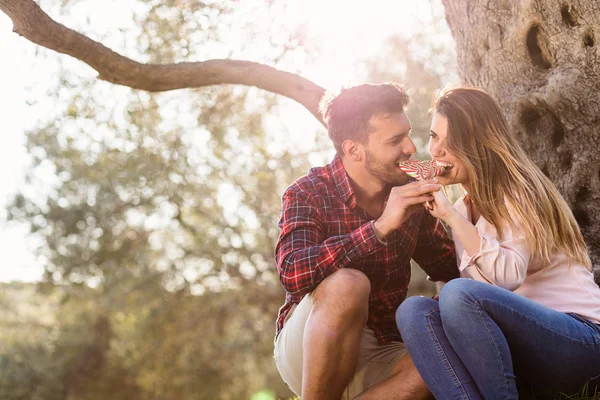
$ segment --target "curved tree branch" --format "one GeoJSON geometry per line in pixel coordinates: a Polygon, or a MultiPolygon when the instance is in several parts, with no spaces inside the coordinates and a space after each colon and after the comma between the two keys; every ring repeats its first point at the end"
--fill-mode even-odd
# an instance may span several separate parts
{"type": "Polygon", "coordinates": [[[142,64],[121,55],[101,44],[53,20],[32,0],[0,0],[0,8],[13,22],[13,31],[30,41],[41,46],[73,57],[86,63],[99,73],[98,78],[115,84],[153,92],[187,88],[194,88],[222,84],[237,84],[255,87],[287,97],[300,103],[306,108],[322,123],[324,123],[318,111],[318,104],[324,92],[323,88],[298,75],[286,72],[255,62],[225,59],[218,59],[201,62],[186,62],[171,64],[142,64]]]}

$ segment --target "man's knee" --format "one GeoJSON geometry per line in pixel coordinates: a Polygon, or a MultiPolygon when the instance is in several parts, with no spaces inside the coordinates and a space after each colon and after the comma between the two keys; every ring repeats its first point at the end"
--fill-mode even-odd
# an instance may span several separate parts
{"type": "Polygon", "coordinates": [[[370,296],[371,287],[370,282],[367,276],[359,270],[348,268],[343,268],[330,275],[319,285],[315,291],[315,296],[340,296],[348,299],[355,298],[362,298],[370,296]]]}
{"type": "Polygon", "coordinates": [[[371,288],[370,282],[367,276],[363,273],[355,269],[348,268],[344,268],[335,272],[320,283],[313,293],[315,304],[325,305],[341,312],[348,311],[368,311],[368,304],[371,288]]]}

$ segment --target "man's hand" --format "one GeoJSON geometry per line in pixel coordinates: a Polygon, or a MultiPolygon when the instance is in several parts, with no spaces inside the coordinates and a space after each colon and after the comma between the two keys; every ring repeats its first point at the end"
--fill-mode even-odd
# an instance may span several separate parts
{"type": "Polygon", "coordinates": [[[441,186],[436,182],[432,180],[425,180],[410,183],[402,186],[393,187],[388,198],[388,200],[382,215],[374,222],[374,226],[377,236],[382,240],[393,231],[401,226],[411,214],[423,208],[423,203],[434,200],[433,193],[439,191],[441,186]]]}

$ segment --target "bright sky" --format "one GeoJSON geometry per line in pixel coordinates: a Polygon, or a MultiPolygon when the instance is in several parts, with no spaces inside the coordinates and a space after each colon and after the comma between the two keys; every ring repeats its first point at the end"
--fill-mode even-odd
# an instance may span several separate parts
{"type": "MultiPolygon", "coordinates": [[[[0,11],[0,54],[3,61],[0,65],[0,106],[2,120],[2,131],[0,141],[0,281],[23,280],[37,280],[43,268],[32,253],[32,244],[27,235],[27,227],[6,225],[4,209],[11,195],[24,185],[24,173],[27,160],[27,155],[24,147],[26,130],[48,115],[38,115],[44,108],[28,106],[26,102],[34,94],[36,100],[51,102],[50,98],[44,100],[45,90],[53,80],[52,71],[56,69],[55,61],[49,61],[35,55],[35,46],[13,33],[11,20],[0,11]]],[[[289,6],[280,21],[291,26],[304,20],[311,36],[319,39],[319,47],[325,50],[323,57],[302,74],[327,88],[335,88],[341,85],[357,83],[357,76],[355,66],[358,59],[376,54],[380,43],[392,33],[407,33],[412,30],[416,15],[427,15],[430,10],[429,2],[406,0],[371,0],[367,7],[365,2],[341,0],[288,0],[289,6]]],[[[100,0],[82,0],[79,4],[92,16],[91,27],[101,33],[119,26],[123,21],[115,21],[115,15],[122,15],[123,2],[100,0]]],[[[282,117],[291,121],[308,118],[306,114],[298,115],[297,109],[290,112],[295,114],[282,117]]],[[[77,15],[60,17],[59,21],[72,27],[71,22],[77,15]]],[[[85,24],[85,18],[83,14],[78,24],[85,24]]]]}
{"type": "Polygon", "coordinates": [[[27,227],[21,226],[6,226],[5,219],[5,207],[10,197],[23,183],[23,174],[27,158],[24,146],[25,140],[24,131],[28,125],[36,117],[29,115],[25,101],[25,93],[24,88],[31,73],[35,73],[35,69],[31,64],[33,54],[26,54],[23,43],[11,30],[12,26],[9,19],[0,12],[0,53],[3,60],[0,66],[0,104],[2,127],[2,133],[0,137],[0,256],[0,281],[21,280],[33,280],[41,274],[41,268],[36,263],[33,253],[29,250],[25,239],[28,231],[27,227]]]}
{"type": "Polygon", "coordinates": [[[307,28],[320,42],[326,51],[314,71],[306,71],[310,78],[325,86],[357,83],[356,70],[353,61],[376,55],[383,40],[390,35],[399,33],[406,34],[414,30],[415,16],[429,12],[429,1],[397,0],[372,0],[368,3],[361,1],[333,0],[291,0],[286,15],[292,25],[296,21],[307,21],[307,28]]]}

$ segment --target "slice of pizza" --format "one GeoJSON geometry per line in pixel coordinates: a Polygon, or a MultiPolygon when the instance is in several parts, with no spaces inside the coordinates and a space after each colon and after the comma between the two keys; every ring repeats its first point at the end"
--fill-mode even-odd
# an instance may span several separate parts
{"type": "Polygon", "coordinates": [[[412,177],[418,180],[423,180],[432,179],[437,176],[441,174],[447,167],[443,166],[432,160],[422,161],[412,159],[399,163],[399,167],[407,174],[412,177]]]}

